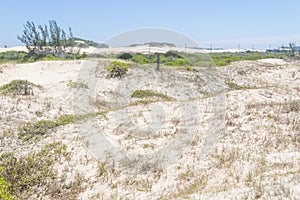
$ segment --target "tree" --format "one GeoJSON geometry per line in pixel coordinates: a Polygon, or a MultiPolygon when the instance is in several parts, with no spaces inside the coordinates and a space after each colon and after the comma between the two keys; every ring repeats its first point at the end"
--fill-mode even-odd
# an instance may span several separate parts
{"type": "Polygon", "coordinates": [[[27,21],[24,27],[23,34],[17,37],[21,42],[25,44],[29,52],[37,55],[44,54],[50,54],[55,56],[64,57],[66,54],[68,47],[71,47],[71,53],[75,44],[73,34],[70,27],[68,36],[65,31],[56,24],[58,23],[54,20],[49,20],[49,29],[47,25],[43,26],[39,24],[37,29],[34,22],[27,21]]]}
{"type": "Polygon", "coordinates": [[[38,26],[41,33],[41,38],[42,36],[41,40],[40,45],[41,50],[42,48],[47,46],[47,41],[49,36],[48,29],[46,25],[44,25],[44,27],[40,25],[38,26]]]}
{"type": "Polygon", "coordinates": [[[27,21],[27,22],[24,26],[24,28],[22,36],[18,36],[18,39],[25,44],[29,51],[34,50],[36,49],[38,42],[40,38],[39,39],[39,34],[36,28],[34,23],[32,22],[27,21]]]}
{"type": "Polygon", "coordinates": [[[293,57],[295,56],[295,44],[291,43],[289,43],[290,52],[290,56],[293,57]]]}

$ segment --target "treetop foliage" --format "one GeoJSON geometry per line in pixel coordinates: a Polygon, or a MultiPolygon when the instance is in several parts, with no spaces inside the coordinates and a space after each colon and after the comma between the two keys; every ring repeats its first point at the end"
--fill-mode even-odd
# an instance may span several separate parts
{"type": "Polygon", "coordinates": [[[66,48],[70,47],[72,52],[75,45],[75,40],[71,29],[70,27],[68,35],[62,28],[58,26],[56,20],[50,20],[48,25],[40,25],[36,26],[33,21],[27,21],[24,25],[24,29],[22,35],[17,37],[21,42],[25,44],[30,53],[34,53],[39,55],[42,54],[50,54],[55,56],[64,57],[66,54],[66,48]]]}

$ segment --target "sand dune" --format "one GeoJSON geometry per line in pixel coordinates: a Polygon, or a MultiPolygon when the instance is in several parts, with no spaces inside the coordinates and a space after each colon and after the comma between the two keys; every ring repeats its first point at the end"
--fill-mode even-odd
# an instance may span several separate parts
{"type": "Polygon", "coordinates": [[[26,53],[27,50],[25,46],[13,46],[15,47],[4,48],[0,48],[0,52],[15,51],[25,51],[26,53]]]}
{"type": "MultiPolygon", "coordinates": [[[[64,174],[68,181],[75,180],[79,173],[82,178],[82,189],[76,198],[81,199],[110,199],[114,197],[118,199],[237,199],[299,199],[300,155],[299,131],[300,127],[300,63],[274,59],[267,59],[256,61],[241,61],[210,71],[191,72],[162,66],[162,72],[157,73],[154,66],[131,67],[128,74],[119,80],[107,78],[105,67],[111,60],[102,59],[91,61],[47,61],[24,64],[11,64],[1,65],[0,86],[16,79],[24,79],[42,86],[42,89],[34,88],[35,96],[1,96],[0,114],[1,118],[1,135],[8,131],[15,133],[15,136],[4,136],[1,149],[22,154],[39,150],[46,144],[55,141],[63,141],[70,153],[68,160],[56,163],[55,168],[60,175],[64,174]],[[52,120],[61,115],[95,112],[101,110],[100,114],[78,125],[70,124],[54,130],[33,145],[20,142],[17,136],[18,128],[24,122],[45,119],[52,120]],[[155,91],[170,98],[153,97],[144,99],[132,98],[131,94],[137,89],[155,91]],[[89,88],[71,88],[69,82],[84,82],[89,88]],[[128,153],[127,161],[118,154],[117,150],[128,153]],[[165,156],[166,160],[154,163],[149,161],[158,161],[158,156],[165,156]],[[106,144],[111,149],[110,153],[103,154],[106,144]]],[[[138,52],[147,51],[145,47],[131,50],[138,52]]],[[[45,199],[53,198],[48,194],[45,199]]],[[[109,51],[107,48],[99,51],[109,51]]],[[[127,49],[118,49],[120,52],[127,49]]]]}

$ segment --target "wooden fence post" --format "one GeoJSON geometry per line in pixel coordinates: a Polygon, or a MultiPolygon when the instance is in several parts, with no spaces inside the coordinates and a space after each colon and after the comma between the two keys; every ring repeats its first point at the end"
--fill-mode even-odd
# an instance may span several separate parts
{"type": "Polygon", "coordinates": [[[156,70],[159,71],[160,71],[160,53],[157,53],[157,66],[156,70]]]}

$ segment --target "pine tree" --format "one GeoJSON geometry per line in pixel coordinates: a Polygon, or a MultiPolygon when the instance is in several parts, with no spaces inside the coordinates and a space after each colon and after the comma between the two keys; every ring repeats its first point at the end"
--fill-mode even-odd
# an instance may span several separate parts
{"type": "Polygon", "coordinates": [[[58,23],[54,20],[49,20],[49,29],[47,25],[41,26],[43,25],[37,25],[38,29],[33,22],[27,21],[24,27],[22,36],[18,36],[18,39],[25,44],[30,53],[38,54],[49,54],[62,57],[66,55],[67,47],[71,47],[71,53],[75,44],[74,37],[70,27],[68,36],[65,31],[56,24],[58,23]]]}

